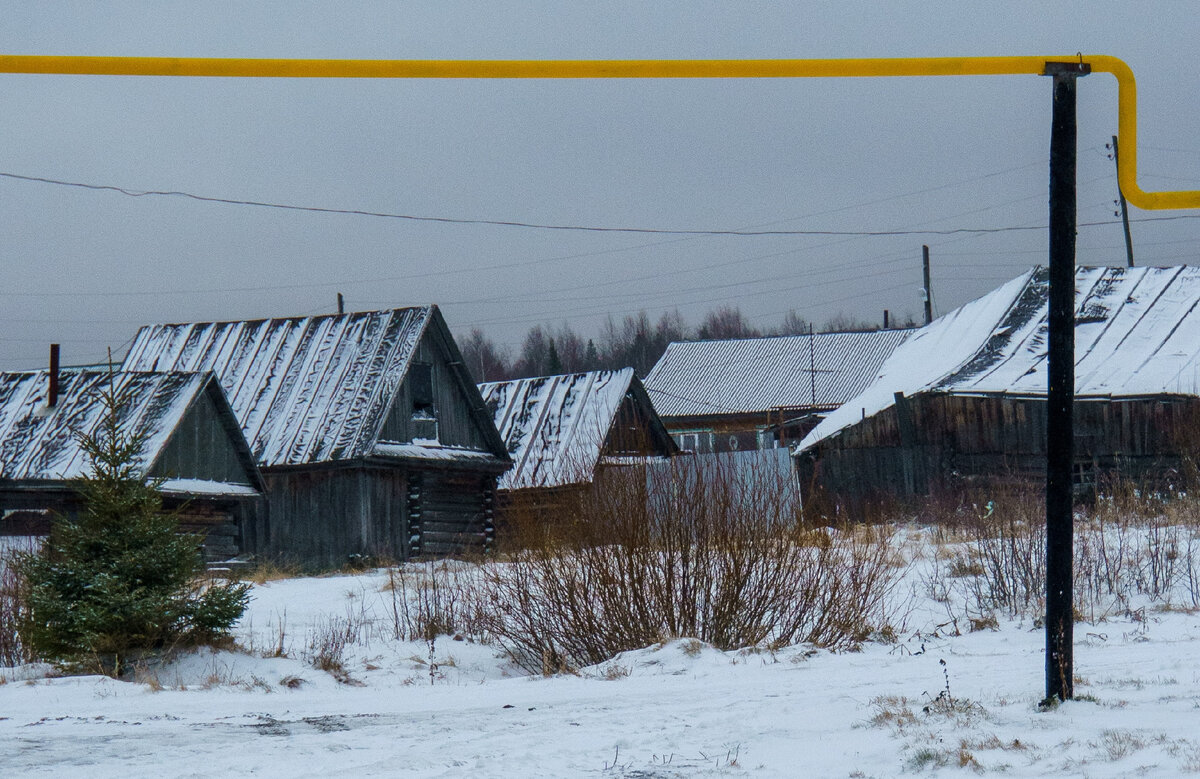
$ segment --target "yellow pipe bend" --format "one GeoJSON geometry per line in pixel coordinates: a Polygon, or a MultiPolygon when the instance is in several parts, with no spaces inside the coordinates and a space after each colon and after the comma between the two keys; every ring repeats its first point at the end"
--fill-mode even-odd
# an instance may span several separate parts
{"type": "Polygon", "coordinates": [[[1144,191],[1137,185],[1136,82],[1132,70],[1122,60],[1107,55],[1075,55],[1061,56],[971,57],[860,59],[666,60],[357,60],[48,56],[0,55],[0,73],[83,75],[283,78],[787,78],[896,77],[1044,74],[1046,62],[1082,62],[1094,72],[1111,73],[1118,81],[1119,184],[1127,200],[1143,210],[1200,208],[1200,191],[1144,191]]]}

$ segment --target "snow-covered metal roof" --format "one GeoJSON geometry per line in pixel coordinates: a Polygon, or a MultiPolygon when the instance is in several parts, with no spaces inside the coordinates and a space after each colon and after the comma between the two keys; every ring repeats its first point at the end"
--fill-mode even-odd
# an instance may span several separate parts
{"type": "Polygon", "coordinates": [[[214,371],[223,386],[256,460],[263,466],[300,465],[370,456],[382,425],[408,369],[410,359],[435,310],[428,306],[373,312],[232,322],[154,325],[141,328],[122,366],[127,370],[214,371]]]}
{"type": "Polygon", "coordinates": [[[643,382],[661,417],[701,416],[765,412],[777,408],[815,407],[821,409],[834,408],[858,393],[874,379],[881,364],[911,332],[907,330],[886,330],[870,332],[841,332],[763,338],[672,343],[643,382]]]}
{"type": "Polygon", "coordinates": [[[495,423],[514,462],[514,466],[499,479],[498,489],[512,489],[554,487],[590,482],[615,417],[635,378],[632,367],[615,371],[599,371],[480,384],[479,389],[489,409],[493,411],[495,423]]]}
{"type": "MultiPolygon", "coordinates": [[[[59,395],[54,408],[47,408],[49,379],[46,371],[22,373],[0,373],[0,478],[13,481],[42,480],[54,481],[80,478],[89,472],[90,463],[76,434],[89,435],[97,430],[106,411],[100,395],[108,386],[110,374],[106,371],[69,371],[60,374],[59,395]]],[[[202,373],[135,373],[118,371],[112,374],[113,386],[118,396],[125,399],[118,426],[122,433],[143,436],[143,445],[134,465],[144,475],[154,463],[187,410],[213,377],[202,373]]]]}
{"type": "MultiPolygon", "coordinates": [[[[896,391],[910,396],[927,391],[977,395],[1046,396],[1047,388],[1048,269],[1037,267],[988,294],[946,315],[913,334],[884,364],[876,381],[821,422],[799,445],[804,450],[862,419],[893,405],[896,391]]],[[[1078,267],[1076,272],[1075,341],[1076,398],[1128,398],[1169,394],[1200,395],[1200,267],[1170,267],[1078,267]]]]}

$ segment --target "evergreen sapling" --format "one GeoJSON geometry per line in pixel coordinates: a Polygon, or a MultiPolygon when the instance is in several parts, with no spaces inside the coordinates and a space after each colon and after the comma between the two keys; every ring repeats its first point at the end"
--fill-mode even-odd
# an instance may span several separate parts
{"type": "Polygon", "coordinates": [[[248,585],[239,583],[203,584],[200,578],[204,565],[198,536],[179,533],[177,513],[164,511],[157,481],[147,483],[140,458],[145,435],[122,428],[121,420],[129,410],[129,396],[118,392],[112,372],[99,400],[104,410],[100,423],[92,433],[75,433],[90,462],[90,473],[78,483],[83,505],[76,516],[57,516],[40,551],[18,557],[17,566],[28,592],[21,628],[22,637],[35,654],[74,669],[121,675],[137,657],[175,645],[219,642],[241,616],[248,601],[248,585]]]}

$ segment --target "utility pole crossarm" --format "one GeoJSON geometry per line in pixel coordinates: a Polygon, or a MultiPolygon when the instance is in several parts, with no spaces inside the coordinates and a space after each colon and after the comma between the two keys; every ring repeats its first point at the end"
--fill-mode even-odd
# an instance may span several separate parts
{"type": "Polygon", "coordinates": [[[1115,76],[1118,83],[1118,136],[1124,151],[1118,163],[1120,186],[1127,200],[1142,209],[1200,208],[1200,191],[1145,192],[1137,186],[1136,82],[1131,68],[1119,58],[1101,55],[834,59],[671,60],[365,60],[49,56],[0,54],[0,73],[80,75],[267,78],[440,78],[459,79],[760,78],[831,78],[1012,75],[1054,75],[1045,69],[1050,64],[1082,67],[1115,76]]]}

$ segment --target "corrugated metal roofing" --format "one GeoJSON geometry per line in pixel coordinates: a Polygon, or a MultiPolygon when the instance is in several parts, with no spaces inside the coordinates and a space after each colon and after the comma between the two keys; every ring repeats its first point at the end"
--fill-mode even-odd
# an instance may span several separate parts
{"type": "Polygon", "coordinates": [[[432,315],[432,306],[373,312],[232,322],[154,325],[141,328],[122,366],[128,370],[214,371],[223,386],[256,460],[264,466],[300,465],[370,456],[378,433],[408,369],[410,359],[432,315]]]}
{"type": "Polygon", "coordinates": [[[764,412],[776,408],[806,407],[833,408],[857,394],[874,379],[880,366],[911,330],[885,330],[872,332],[847,332],[745,339],[672,343],[643,382],[661,416],[666,417],[764,412]]]}
{"type": "MultiPolygon", "coordinates": [[[[61,480],[78,478],[88,474],[90,464],[75,432],[88,435],[96,431],[105,412],[100,393],[108,387],[108,371],[74,371],[61,373],[58,401],[53,409],[47,409],[48,373],[41,371],[26,373],[0,373],[0,478],[7,480],[61,480]]],[[[158,456],[188,408],[212,378],[208,373],[145,373],[113,372],[113,385],[118,394],[128,398],[118,425],[122,433],[142,435],[145,441],[136,461],[136,469],[145,474],[158,456]]]]}
{"type": "Polygon", "coordinates": [[[479,389],[489,409],[493,411],[495,423],[514,462],[514,466],[499,479],[498,489],[518,489],[536,487],[553,487],[590,482],[610,428],[635,376],[632,367],[616,371],[599,371],[480,384],[479,389]]]}
{"type": "MultiPolygon", "coordinates": [[[[991,293],[948,314],[917,332],[887,360],[875,382],[816,427],[800,445],[803,450],[863,418],[893,405],[895,391],[911,395],[925,391],[971,394],[1047,395],[1048,269],[1037,267],[991,293]]],[[[1200,267],[1178,266],[1161,268],[1079,267],[1076,272],[1075,347],[1076,397],[1134,397],[1167,394],[1200,395],[1200,267]]]]}

